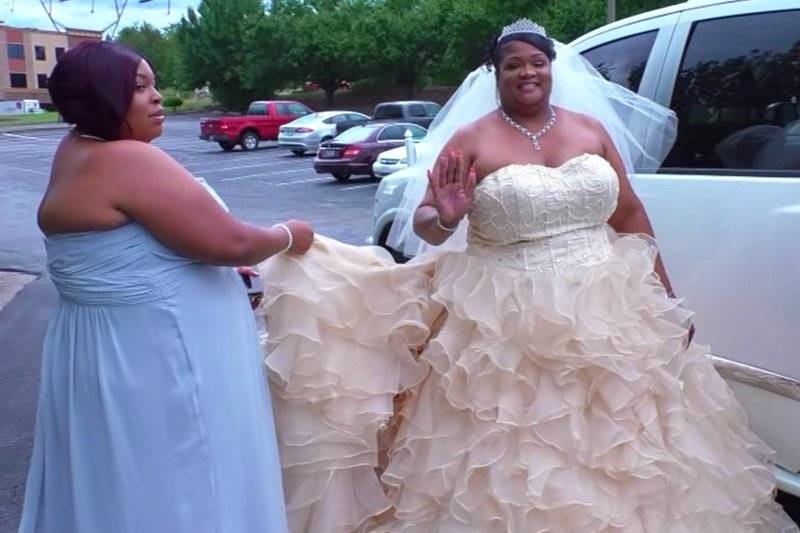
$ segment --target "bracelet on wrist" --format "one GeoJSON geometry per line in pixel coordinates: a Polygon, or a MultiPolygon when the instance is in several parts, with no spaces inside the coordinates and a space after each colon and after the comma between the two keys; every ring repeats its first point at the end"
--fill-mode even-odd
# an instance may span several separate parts
{"type": "Polygon", "coordinates": [[[293,235],[289,227],[286,224],[280,223],[273,226],[274,227],[282,229],[286,232],[288,238],[288,242],[286,246],[277,253],[282,253],[287,251],[291,249],[293,245],[293,235]]]}
{"type": "Polygon", "coordinates": [[[439,228],[448,233],[452,233],[455,232],[458,227],[458,223],[457,223],[452,227],[448,227],[443,224],[440,217],[438,213],[437,212],[436,219],[436,223],[439,228]]]}

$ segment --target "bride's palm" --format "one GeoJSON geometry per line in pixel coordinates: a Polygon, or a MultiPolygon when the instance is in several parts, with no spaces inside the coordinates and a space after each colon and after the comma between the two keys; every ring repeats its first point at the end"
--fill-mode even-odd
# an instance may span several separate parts
{"type": "Polygon", "coordinates": [[[472,199],[462,183],[457,182],[455,183],[450,183],[439,189],[436,200],[436,207],[440,217],[444,221],[452,222],[461,220],[467,213],[472,203],[472,199]]]}
{"type": "Polygon", "coordinates": [[[455,226],[468,212],[473,202],[475,183],[475,172],[472,168],[465,170],[460,152],[453,151],[439,157],[432,170],[428,172],[429,184],[433,198],[434,204],[440,220],[448,226],[455,226]]]}

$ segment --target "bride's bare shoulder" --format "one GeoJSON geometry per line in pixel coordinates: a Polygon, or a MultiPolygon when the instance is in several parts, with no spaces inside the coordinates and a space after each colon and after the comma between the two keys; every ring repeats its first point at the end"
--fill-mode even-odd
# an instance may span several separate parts
{"type": "Polygon", "coordinates": [[[573,111],[563,108],[557,107],[556,112],[560,117],[562,123],[568,124],[570,128],[583,128],[594,133],[604,133],[604,128],[601,122],[592,116],[587,114],[573,111]]]}
{"type": "Polygon", "coordinates": [[[453,143],[463,146],[473,146],[480,145],[483,140],[487,137],[492,138],[492,131],[496,128],[498,123],[496,111],[492,111],[483,116],[458,128],[452,137],[453,143]]]}

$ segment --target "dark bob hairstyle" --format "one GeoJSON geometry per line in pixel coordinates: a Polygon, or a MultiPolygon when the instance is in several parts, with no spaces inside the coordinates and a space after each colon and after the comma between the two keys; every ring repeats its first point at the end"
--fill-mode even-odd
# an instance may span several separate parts
{"type": "Polygon", "coordinates": [[[554,40],[539,34],[530,32],[532,33],[518,33],[501,38],[499,34],[493,39],[488,48],[486,64],[493,66],[496,73],[503,58],[503,50],[506,44],[512,41],[520,41],[532,45],[544,53],[550,61],[555,60],[556,54],[554,40]]]}
{"type": "Polygon", "coordinates": [[[49,78],[48,88],[54,106],[66,122],[74,124],[78,132],[99,137],[108,140],[120,140],[122,126],[126,121],[126,116],[135,91],[136,74],[143,57],[128,47],[108,41],[84,41],[68,51],[59,59],[49,78]]]}

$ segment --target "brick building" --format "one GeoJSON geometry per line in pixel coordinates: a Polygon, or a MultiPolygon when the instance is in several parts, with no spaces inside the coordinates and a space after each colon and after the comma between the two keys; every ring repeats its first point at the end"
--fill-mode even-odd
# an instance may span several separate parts
{"type": "Polygon", "coordinates": [[[47,88],[47,80],[58,58],[68,49],[85,40],[99,40],[103,37],[101,32],[89,30],[68,29],[64,32],[47,31],[28,28],[18,28],[0,25],[0,100],[38,99],[43,104],[51,103],[47,88]]]}

